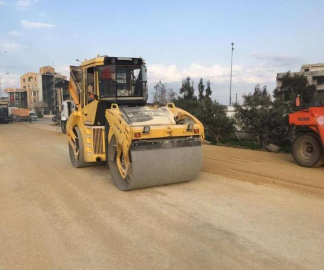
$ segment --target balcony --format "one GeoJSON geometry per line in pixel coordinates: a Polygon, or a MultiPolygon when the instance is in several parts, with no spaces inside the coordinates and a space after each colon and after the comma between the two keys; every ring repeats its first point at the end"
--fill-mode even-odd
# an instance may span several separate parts
{"type": "Polygon", "coordinates": [[[38,87],[31,87],[27,90],[32,91],[34,91],[39,92],[39,91],[38,87]]]}

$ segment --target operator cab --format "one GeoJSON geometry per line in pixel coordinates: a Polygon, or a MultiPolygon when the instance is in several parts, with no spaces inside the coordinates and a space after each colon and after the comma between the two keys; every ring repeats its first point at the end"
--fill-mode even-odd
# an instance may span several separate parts
{"type": "Polygon", "coordinates": [[[89,103],[89,95],[94,96],[96,100],[110,103],[116,103],[119,105],[126,105],[133,106],[140,105],[145,105],[148,97],[147,90],[147,71],[143,58],[106,57],[98,57],[84,62],[78,67],[71,67],[71,70],[80,88],[80,103],[82,107],[89,103]]]}
{"type": "Polygon", "coordinates": [[[71,66],[71,80],[75,82],[77,91],[76,95],[78,100],[77,109],[83,111],[85,123],[95,125],[102,125],[104,115],[103,111],[110,108],[112,103],[129,106],[145,106],[148,97],[147,82],[147,70],[143,58],[113,57],[104,56],[85,61],[79,66],[71,66]],[[93,113],[86,113],[96,110],[95,117],[93,113]]]}
{"type": "Polygon", "coordinates": [[[98,67],[98,77],[99,99],[104,100],[111,101],[121,105],[145,105],[147,98],[147,83],[146,68],[141,58],[124,58],[105,57],[104,65],[98,67]]]}

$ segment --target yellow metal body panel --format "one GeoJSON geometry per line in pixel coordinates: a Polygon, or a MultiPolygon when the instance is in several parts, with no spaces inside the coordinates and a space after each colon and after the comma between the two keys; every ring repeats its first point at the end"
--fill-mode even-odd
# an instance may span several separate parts
{"type": "Polygon", "coordinates": [[[75,146],[76,136],[72,129],[77,126],[81,132],[83,141],[84,149],[84,159],[86,162],[90,162],[105,161],[105,153],[104,130],[105,132],[104,126],[99,126],[85,125],[85,121],[84,114],[78,111],[74,111],[70,116],[67,122],[67,129],[68,141],[71,146],[75,151],[75,146]]]}
{"type": "Polygon", "coordinates": [[[104,65],[104,57],[98,57],[94,58],[91,59],[87,60],[86,60],[80,65],[82,68],[86,68],[96,66],[104,65]]]}
{"type": "Polygon", "coordinates": [[[77,86],[75,81],[71,79],[70,78],[69,87],[68,89],[72,99],[77,107],[79,107],[79,98],[77,92],[77,86]]]}
{"type": "Polygon", "coordinates": [[[99,101],[95,100],[85,106],[81,109],[83,116],[83,120],[85,124],[90,125],[96,125],[94,124],[100,125],[104,125],[104,123],[94,123],[97,111],[99,101]]]}
{"type": "Polygon", "coordinates": [[[122,117],[122,113],[120,112],[117,104],[113,104],[111,109],[106,110],[106,117],[109,123],[111,128],[114,132],[114,133],[118,138],[120,143],[124,143],[124,140],[131,141],[137,139],[150,139],[165,138],[178,137],[201,136],[201,140],[204,141],[204,128],[201,122],[196,118],[190,114],[183,110],[175,107],[170,111],[177,117],[173,112],[175,112],[183,118],[186,117],[190,117],[195,123],[193,126],[193,130],[188,130],[186,125],[166,125],[150,126],[150,133],[143,133],[143,127],[130,127],[122,117]],[[141,133],[141,138],[136,138],[134,133],[141,133]],[[194,129],[199,129],[199,133],[194,133],[194,129]]]}

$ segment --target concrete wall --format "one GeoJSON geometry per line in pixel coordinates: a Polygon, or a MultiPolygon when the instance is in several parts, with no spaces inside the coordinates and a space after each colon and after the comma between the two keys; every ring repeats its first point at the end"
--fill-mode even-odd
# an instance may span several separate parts
{"type": "Polygon", "coordinates": [[[37,74],[37,86],[39,90],[39,101],[43,101],[43,93],[42,80],[42,76],[41,74],[37,74]]]}

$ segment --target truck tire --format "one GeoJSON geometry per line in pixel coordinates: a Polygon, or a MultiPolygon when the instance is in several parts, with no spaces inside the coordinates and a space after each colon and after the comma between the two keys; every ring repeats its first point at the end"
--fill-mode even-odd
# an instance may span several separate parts
{"type": "Polygon", "coordinates": [[[293,144],[292,151],[293,156],[295,161],[301,166],[306,167],[310,167],[321,166],[323,163],[323,148],[318,138],[315,136],[311,134],[304,134],[306,135],[301,135],[296,138],[293,144]]]}
{"type": "Polygon", "coordinates": [[[105,121],[105,145],[106,161],[106,166],[108,169],[109,171],[108,155],[108,136],[110,127],[108,122],[106,118],[105,121]]]}
{"type": "Polygon", "coordinates": [[[66,121],[61,121],[61,130],[63,134],[66,134],[66,121]]]}
{"type": "Polygon", "coordinates": [[[75,157],[73,148],[71,147],[70,143],[68,143],[69,147],[69,151],[71,162],[74,167],[79,168],[84,167],[88,165],[86,161],[84,159],[84,148],[82,136],[80,129],[76,126],[73,129],[74,134],[75,132],[76,138],[76,147],[78,151],[79,149],[79,154],[77,158],[75,157]]]}

